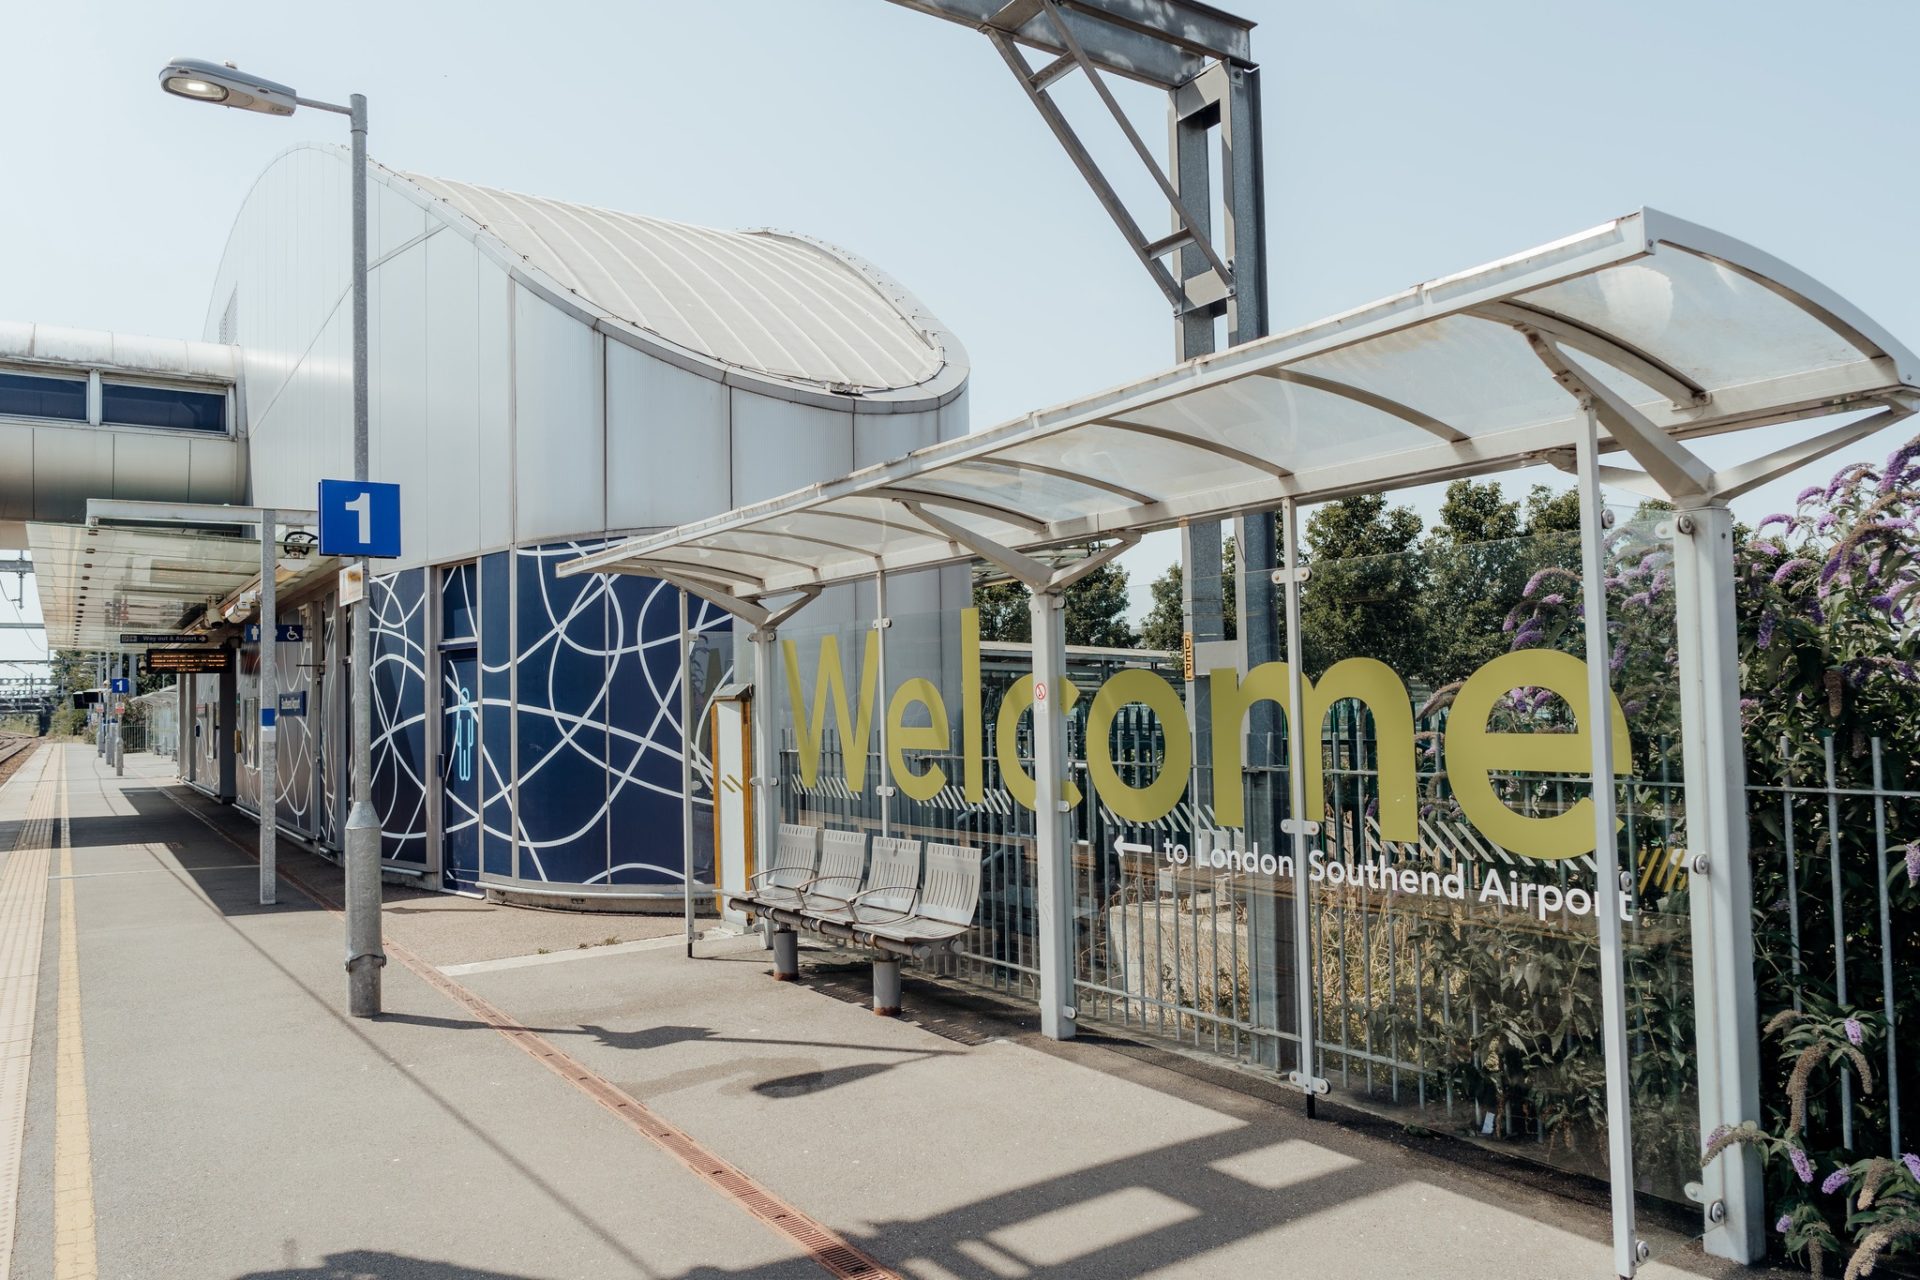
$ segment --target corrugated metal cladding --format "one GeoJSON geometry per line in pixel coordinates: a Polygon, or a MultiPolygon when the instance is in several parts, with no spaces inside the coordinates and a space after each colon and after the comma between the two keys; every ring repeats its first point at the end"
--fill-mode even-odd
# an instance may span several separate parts
{"type": "Polygon", "coordinates": [[[725,231],[410,174],[405,177],[497,236],[533,266],[610,314],[697,354],[752,371],[816,384],[874,390],[914,387],[939,373],[945,360],[939,343],[846,262],[808,241],[768,231],[725,231]]]}

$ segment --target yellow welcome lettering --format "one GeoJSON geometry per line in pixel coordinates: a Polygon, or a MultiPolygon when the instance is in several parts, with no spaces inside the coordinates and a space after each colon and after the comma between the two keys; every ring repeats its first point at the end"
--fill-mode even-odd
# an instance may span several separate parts
{"type": "Polygon", "coordinates": [[[864,792],[868,755],[867,744],[871,728],[879,661],[878,631],[868,631],[861,670],[857,723],[850,715],[837,635],[822,636],[817,662],[813,714],[808,716],[801,679],[797,646],[790,639],[782,642],[788,687],[796,725],[800,727],[798,753],[802,785],[810,788],[817,785],[829,700],[843,750],[845,781],[853,793],[864,792]]]}

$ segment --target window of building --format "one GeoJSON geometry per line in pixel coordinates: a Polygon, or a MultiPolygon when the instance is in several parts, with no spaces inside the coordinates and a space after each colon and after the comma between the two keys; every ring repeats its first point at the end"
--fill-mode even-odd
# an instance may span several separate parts
{"type": "Polygon", "coordinates": [[[60,378],[0,371],[0,415],[85,422],[87,418],[86,400],[87,382],[83,379],[60,378]]]}
{"type": "Polygon", "coordinates": [[[226,431],[226,397],[224,393],[186,390],[110,382],[103,384],[103,420],[106,424],[214,432],[226,431]]]}

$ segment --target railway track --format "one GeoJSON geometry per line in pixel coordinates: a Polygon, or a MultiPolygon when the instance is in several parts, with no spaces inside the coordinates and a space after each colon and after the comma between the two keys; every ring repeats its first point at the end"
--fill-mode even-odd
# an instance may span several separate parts
{"type": "Polygon", "coordinates": [[[16,769],[24,763],[29,753],[41,741],[37,737],[6,734],[0,734],[0,781],[4,781],[16,769]]]}

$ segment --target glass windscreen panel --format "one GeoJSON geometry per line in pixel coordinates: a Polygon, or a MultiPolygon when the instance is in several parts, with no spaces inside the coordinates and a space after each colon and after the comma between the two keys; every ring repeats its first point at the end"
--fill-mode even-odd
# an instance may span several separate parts
{"type": "Polygon", "coordinates": [[[227,397],[224,392],[201,391],[104,381],[102,387],[102,418],[106,424],[218,433],[227,431],[226,407],[227,397]]]}
{"type": "Polygon", "coordinates": [[[86,379],[73,379],[0,371],[0,416],[32,418],[82,422],[87,420],[86,400],[87,384],[86,379]]]}
{"type": "Polygon", "coordinates": [[[1472,542],[1436,532],[1402,554],[1338,555],[1363,512],[1350,505],[1322,509],[1304,523],[1314,573],[1301,592],[1305,717],[1304,819],[1315,825],[1306,853],[1317,1072],[1341,1102],[1601,1180],[1607,1177],[1608,1116],[1601,1008],[1598,862],[1594,853],[1587,664],[1608,664],[1616,739],[1616,857],[1634,889],[1621,906],[1636,1186],[1681,1214],[1699,1171],[1697,1074],[1674,632],[1670,517],[1658,511],[1619,510],[1606,536],[1608,652],[1586,652],[1578,533],[1546,528],[1529,536],[1472,542]]]}

